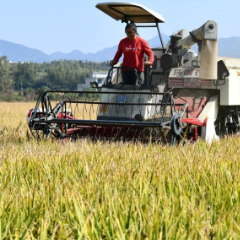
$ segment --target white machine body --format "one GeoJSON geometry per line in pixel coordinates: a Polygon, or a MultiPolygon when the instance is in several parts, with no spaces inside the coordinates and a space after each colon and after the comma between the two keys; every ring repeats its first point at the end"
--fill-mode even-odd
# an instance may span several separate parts
{"type": "Polygon", "coordinates": [[[112,93],[110,94],[105,93],[101,95],[101,102],[107,102],[104,104],[100,104],[98,112],[98,120],[107,119],[116,119],[135,120],[135,115],[139,114],[146,120],[151,119],[157,116],[160,110],[160,103],[162,99],[162,95],[158,95],[152,94],[150,90],[137,90],[139,94],[128,94],[128,92],[132,92],[132,90],[124,90],[124,93],[118,93],[122,90],[117,89],[113,89],[103,88],[102,91],[108,91],[112,93]],[[141,105],[141,107],[135,107],[131,104],[135,103],[144,104],[144,103],[151,104],[158,104],[158,108],[154,105],[141,105]],[[117,105],[112,105],[106,103],[118,103],[117,105]],[[149,94],[141,94],[141,92],[149,92],[149,94]],[[125,103],[129,103],[131,105],[125,105],[125,103]],[[117,94],[111,94],[115,92],[117,94]]]}

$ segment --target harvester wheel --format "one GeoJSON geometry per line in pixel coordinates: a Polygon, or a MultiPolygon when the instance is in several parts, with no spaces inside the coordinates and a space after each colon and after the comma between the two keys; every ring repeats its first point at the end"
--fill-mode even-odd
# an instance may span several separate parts
{"type": "Polygon", "coordinates": [[[36,125],[33,129],[33,127],[30,127],[30,130],[34,138],[39,139],[47,139],[53,137],[58,139],[62,139],[65,138],[65,134],[63,133],[58,125],[59,124],[45,124],[45,126],[37,127],[36,125]]]}
{"type": "Polygon", "coordinates": [[[182,140],[183,138],[182,134],[181,136],[182,130],[182,119],[179,113],[174,113],[171,119],[171,124],[170,122],[172,136],[171,139],[171,145],[173,145],[174,146],[176,142],[177,138],[179,138],[179,136],[182,140]]]}

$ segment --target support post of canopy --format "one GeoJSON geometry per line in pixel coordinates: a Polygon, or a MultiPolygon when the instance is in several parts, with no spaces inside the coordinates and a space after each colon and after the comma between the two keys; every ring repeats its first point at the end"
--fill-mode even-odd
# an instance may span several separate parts
{"type": "Polygon", "coordinates": [[[163,53],[165,53],[165,49],[164,44],[160,30],[158,23],[157,21],[156,24],[156,25],[158,32],[161,44],[162,45],[163,53]]]}

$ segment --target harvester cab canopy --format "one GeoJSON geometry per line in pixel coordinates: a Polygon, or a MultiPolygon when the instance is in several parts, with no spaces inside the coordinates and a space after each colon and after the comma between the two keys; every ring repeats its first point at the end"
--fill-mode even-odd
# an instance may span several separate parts
{"type": "Polygon", "coordinates": [[[109,3],[100,3],[96,5],[96,7],[108,15],[116,20],[120,20],[127,23],[128,21],[136,23],[163,23],[165,18],[161,15],[139,4],[133,3],[112,2],[107,2],[109,3]]]}

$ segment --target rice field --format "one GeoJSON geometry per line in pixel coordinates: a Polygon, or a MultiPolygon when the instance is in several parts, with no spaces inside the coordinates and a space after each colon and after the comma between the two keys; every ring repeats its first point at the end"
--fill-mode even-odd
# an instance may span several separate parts
{"type": "Polygon", "coordinates": [[[63,143],[49,140],[39,141],[32,139],[26,125],[26,116],[28,109],[33,107],[36,103],[0,103],[1,110],[0,123],[0,240],[7,239],[149,239],[240,239],[240,137],[229,137],[211,145],[200,142],[182,147],[172,147],[150,144],[105,143],[101,142],[93,143],[88,141],[70,142],[63,143]]]}

